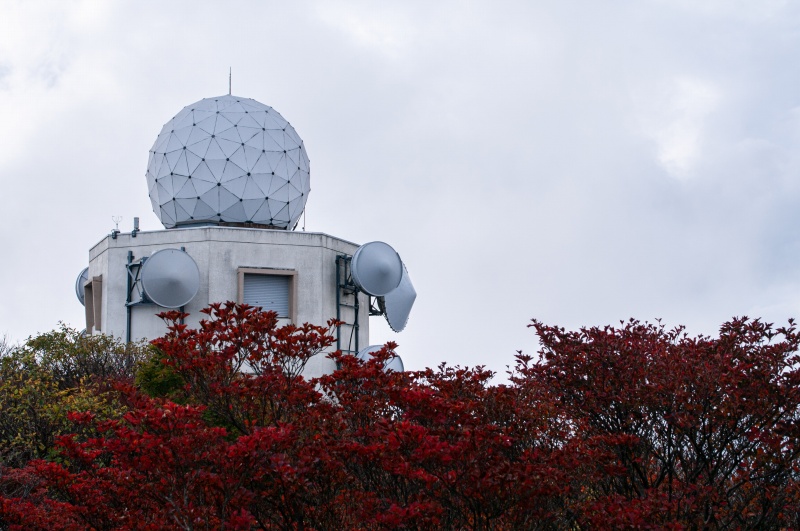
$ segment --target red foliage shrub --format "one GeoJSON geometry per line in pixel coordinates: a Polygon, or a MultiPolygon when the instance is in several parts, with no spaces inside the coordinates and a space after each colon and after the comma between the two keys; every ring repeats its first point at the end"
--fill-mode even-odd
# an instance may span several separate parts
{"type": "Polygon", "coordinates": [[[90,412],[71,415],[78,435],[59,438],[60,456],[56,461],[32,461],[25,468],[3,470],[0,479],[0,525],[12,529],[377,529],[792,528],[798,526],[798,336],[793,326],[776,330],[758,321],[737,319],[723,326],[719,339],[687,337],[682,331],[631,321],[618,328],[594,328],[571,332],[533,322],[543,345],[539,360],[522,354],[507,384],[491,385],[492,373],[481,368],[446,367],[401,373],[382,370],[394,347],[391,343],[367,362],[339,353],[330,353],[341,369],[309,382],[300,375],[309,358],[331,347],[333,321],[326,328],[309,325],[278,327],[275,315],[230,303],[211,306],[198,331],[181,324],[179,312],[164,313],[171,332],[154,342],[163,354],[162,364],[180,377],[182,406],[121,383],[116,390],[129,412],[120,420],[97,421],[90,412]]]}

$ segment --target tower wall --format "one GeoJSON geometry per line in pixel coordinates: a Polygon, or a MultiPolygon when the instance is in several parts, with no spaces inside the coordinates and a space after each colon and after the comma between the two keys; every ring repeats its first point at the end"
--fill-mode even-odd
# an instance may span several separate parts
{"type": "MultiPolygon", "coordinates": [[[[241,282],[243,273],[290,275],[290,314],[283,322],[325,324],[327,320],[337,316],[337,294],[336,255],[351,256],[358,246],[353,243],[321,233],[315,233],[217,226],[204,226],[127,234],[106,237],[90,250],[89,277],[87,296],[92,301],[87,304],[87,331],[94,333],[100,332],[123,339],[127,337],[128,255],[130,250],[133,263],[159,250],[183,247],[197,264],[200,274],[199,292],[184,309],[189,315],[185,323],[195,328],[204,316],[199,310],[214,302],[234,301],[242,303],[241,282]]],[[[130,336],[132,340],[157,338],[167,332],[165,323],[155,315],[166,310],[151,303],[134,305],[130,309],[130,336]]],[[[358,344],[361,349],[369,344],[369,298],[365,293],[359,293],[358,344]]],[[[315,376],[330,372],[335,368],[333,362],[320,355],[310,361],[305,372],[306,376],[315,376]]],[[[351,340],[350,327],[342,327],[342,349],[356,349],[355,338],[351,340]]],[[[354,322],[354,309],[341,307],[341,319],[349,324],[354,322]]]]}

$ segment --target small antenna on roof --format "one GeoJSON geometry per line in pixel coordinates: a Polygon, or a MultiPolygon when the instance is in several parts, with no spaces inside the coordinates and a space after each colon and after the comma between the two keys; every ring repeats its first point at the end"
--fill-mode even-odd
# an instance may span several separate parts
{"type": "Polygon", "coordinates": [[[115,227],[116,228],[111,231],[111,235],[112,239],[116,239],[118,234],[120,233],[119,228],[119,224],[122,219],[123,219],[122,216],[113,216],[111,218],[114,223],[115,223],[115,227]]]}
{"type": "Polygon", "coordinates": [[[232,77],[232,70],[230,66],[229,68],[229,95],[231,95],[232,77]]]}

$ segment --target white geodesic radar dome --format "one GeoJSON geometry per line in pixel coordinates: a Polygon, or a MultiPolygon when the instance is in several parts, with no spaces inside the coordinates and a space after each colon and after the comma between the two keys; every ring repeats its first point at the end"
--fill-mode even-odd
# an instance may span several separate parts
{"type": "Polygon", "coordinates": [[[290,124],[275,109],[251,99],[226,95],[202,100],[185,107],[163,127],[150,151],[146,175],[150,197],[154,211],[166,228],[196,224],[219,223],[252,223],[286,229],[294,228],[305,206],[310,189],[310,165],[302,141],[290,124]]]}

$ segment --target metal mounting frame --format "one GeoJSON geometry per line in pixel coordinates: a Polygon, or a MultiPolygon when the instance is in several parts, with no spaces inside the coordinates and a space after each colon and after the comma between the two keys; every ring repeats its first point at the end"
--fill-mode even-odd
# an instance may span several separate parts
{"type": "Polygon", "coordinates": [[[337,255],[336,260],[336,278],[337,282],[336,297],[337,313],[336,317],[338,321],[342,321],[342,311],[344,308],[351,309],[354,315],[352,323],[345,323],[337,326],[336,335],[336,342],[337,350],[355,355],[359,349],[359,314],[360,306],[358,294],[360,292],[353,281],[350,272],[350,265],[352,260],[352,256],[346,255],[337,255]],[[342,327],[350,327],[350,340],[348,341],[347,348],[343,348],[342,327]],[[353,336],[355,336],[355,350],[351,349],[353,341],[353,336]],[[349,297],[353,297],[353,303],[349,302],[349,297]]]}
{"type": "MultiPolygon", "coordinates": [[[[133,253],[130,249],[127,254],[127,261],[126,265],[127,277],[126,299],[125,303],[126,309],[126,343],[131,343],[132,307],[143,305],[156,305],[147,296],[141,284],[141,270],[148,257],[143,257],[135,262],[133,253]],[[138,298],[134,301],[134,290],[138,298]]],[[[178,310],[183,313],[186,307],[182,306],[178,310]]],[[[181,245],[180,250],[185,252],[185,247],[181,245]]],[[[184,320],[182,317],[179,322],[182,324],[184,320]]],[[[136,230],[139,230],[137,225],[136,230]]]]}
{"type": "Polygon", "coordinates": [[[136,261],[133,261],[133,252],[129,251],[126,267],[127,271],[127,279],[126,306],[128,307],[145,304],[154,304],[146,295],[141,285],[141,272],[142,268],[148,257],[144,257],[136,261]],[[133,295],[136,291],[136,296],[133,295]]]}

